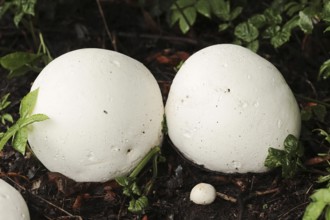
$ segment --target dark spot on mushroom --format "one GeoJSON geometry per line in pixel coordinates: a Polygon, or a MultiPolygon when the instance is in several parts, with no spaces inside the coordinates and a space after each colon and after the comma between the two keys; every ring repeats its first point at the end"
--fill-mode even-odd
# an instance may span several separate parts
{"type": "Polygon", "coordinates": [[[187,94],[186,96],[187,100],[189,97],[187,94]]]}
{"type": "Polygon", "coordinates": [[[228,92],[232,91],[228,88],[227,91],[228,92]]]}
{"type": "Polygon", "coordinates": [[[130,147],[128,150],[127,148],[127,154],[131,152],[131,151],[130,147]]]}
{"type": "Polygon", "coordinates": [[[102,111],[106,114],[107,114],[109,113],[105,110],[102,111]]]}
{"type": "Polygon", "coordinates": [[[145,131],[142,131],[143,134],[145,134],[145,131]]]}

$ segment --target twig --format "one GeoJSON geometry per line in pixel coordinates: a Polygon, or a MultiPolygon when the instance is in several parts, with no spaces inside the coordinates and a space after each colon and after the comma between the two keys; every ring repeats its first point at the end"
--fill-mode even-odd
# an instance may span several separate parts
{"type": "Polygon", "coordinates": [[[104,12],[101,5],[100,0],[96,0],[98,6],[99,12],[101,16],[102,20],[103,21],[106,32],[112,44],[114,50],[117,51],[116,38],[112,36],[112,35],[108,27],[108,25],[104,15],[104,12]]]}
{"type": "Polygon", "coordinates": [[[237,202],[237,199],[231,196],[218,192],[216,192],[216,195],[222,199],[223,199],[230,202],[235,203],[237,202]]]}
{"type": "Polygon", "coordinates": [[[273,188],[275,189],[270,189],[263,191],[256,191],[255,194],[257,196],[261,196],[273,193],[279,192],[279,188],[273,188]]]}
{"type": "Polygon", "coordinates": [[[278,216],[278,218],[279,220],[284,217],[291,213],[293,211],[302,207],[303,206],[307,205],[309,202],[306,202],[302,203],[292,208],[286,212],[278,216]]]}

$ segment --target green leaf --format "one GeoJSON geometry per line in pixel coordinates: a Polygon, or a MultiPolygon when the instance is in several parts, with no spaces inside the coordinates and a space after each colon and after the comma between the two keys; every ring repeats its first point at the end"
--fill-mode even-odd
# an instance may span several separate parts
{"type": "Polygon", "coordinates": [[[238,38],[246,42],[251,42],[255,40],[259,36],[259,32],[257,28],[252,24],[248,22],[244,22],[242,23],[241,23],[235,27],[234,35],[238,38]]]}
{"type": "Polygon", "coordinates": [[[330,26],[328,26],[324,31],[323,33],[327,33],[326,32],[330,31],[330,26]]]}
{"type": "Polygon", "coordinates": [[[17,125],[18,124],[20,128],[22,128],[36,122],[39,122],[49,119],[49,117],[43,114],[36,114],[29,116],[25,118],[21,118],[17,121],[17,125]]]}
{"type": "Polygon", "coordinates": [[[41,56],[36,54],[24,52],[15,52],[1,57],[0,61],[0,65],[4,68],[12,72],[13,71],[17,70],[25,66],[25,68],[27,64],[31,64],[34,61],[41,56]]]}
{"type": "Polygon", "coordinates": [[[305,212],[303,218],[303,220],[314,220],[318,219],[318,218],[321,214],[326,205],[324,202],[312,202],[306,207],[305,212]]]}
{"type": "Polygon", "coordinates": [[[291,33],[283,30],[281,31],[279,31],[275,36],[271,38],[271,44],[276,48],[280,47],[281,46],[285,43],[288,42],[291,36],[291,33]]]}
{"type": "Polygon", "coordinates": [[[36,103],[39,89],[37,89],[35,90],[30,92],[22,99],[20,107],[19,112],[21,118],[24,118],[31,114],[33,110],[36,103]]]}
{"type": "Polygon", "coordinates": [[[25,154],[26,147],[28,138],[28,131],[26,127],[23,127],[18,130],[14,136],[13,143],[13,148],[19,152],[23,155],[25,154]]]}
{"type": "Polygon", "coordinates": [[[6,123],[6,121],[12,123],[14,122],[12,121],[14,121],[12,116],[10,114],[6,113],[2,115],[1,118],[1,122],[4,126],[6,123]]]}
{"type": "Polygon", "coordinates": [[[138,186],[136,182],[133,182],[131,186],[131,189],[134,194],[140,196],[141,194],[140,188],[138,186]]]}
{"type": "Polygon", "coordinates": [[[280,14],[274,10],[270,8],[269,8],[264,11],[265,18],[266,16],[267,23],[271,24],[272,25],[281,24],[282,22],[282,18],[280,14]]]}
{"type": "Polygon", "coordinates": [[[230,27],[230,24],[228,23],[223,23],[225,24],[221,24],[218,26],[218,30],[219,32],[224,31],[230,27]]]}
{"type": "Polygon", "coordinates": [[[288,32],[290,32],[295,28],[299,26],[299,21],[300,19],[298,15],[291,18],[291,19],[286,22],[283,26],[283,31],[288,32]]]}
{"type": "Polygon", "coordinates": [[[313,132],[315,131],[319,132],[319,135],[324,136],[326,141],[329,143],[330,143],[330,134],[329,134],[325,131],[322,129],[314,129],[313,132]]]}
{"type": "Polygon", "coordinates": [[[328,204],[330,204],[330,189],[328,188],[324,188],[322,189],[316,190],[315,193],[314,193],[309,197],[311,198],[313,202],[318,202],[318,201],[328,204]]]}
{"type": "Polygon", "coordinates": [[[235,19],[242,13],[243,9],[243,7],[237,7],[235,8],[234,8],[230,14],[230,20],[234,20],[235,19]]]}
{"type": "Polygon", "coordinates": [[[289,134],[286,138],[284,142],[284,150],[287,154],[292,155],[296,154],[296,152],[298,148],[298,141],[296,137],[294,136],[295,135],[289,134]]]}
{"type": "Polygon", "coordinates": [[[278,149],[272,148],[270,147],[268,150],[268,154],[265,161],[264,165],[269,168],[273,168],[280,167],[282,165],[283,161],[283,159],[285,155],[284,151],[278,149]]]}
{"type": "Polygon", "coordinates": [[[306,107],[306,108],[301,110],[301,117],[302,121],[307,121],[311,119],[313,114],[312,115],[312,111],[311,107],[306,107]]]}
{"type": "Polygon", "coordinates": [[[125,187],[129,185],[130,183],[130,179],[129,177],[121,176],[123,177],[119,177],[115,178],[115,181],[121,186],[125,187]]]}
{"type": "Polygon", "coordinates": [[[257,28],[261,28],[266,25],[266,17],[262,14],[257,14],[248,19],[248,23],[249,22],[255,26],[257,28]]]}
{"type": "Polygon", "coordinates": [[[208,1],[212,9],[214,15],[221,19],[225,21],[230,21],[231,17],[230,12],[230,3],[229,1],[221,0],[210,0],[208,1]]]}
{"type": "Polygon", "coordinates": [[[299,14],[299,24],[298,22],[300,29],[301,27],[301,30],[308,34],[312,33],[313,27],[312,19],[302,11],[300,11],[299,14]]]}
{"type": "Polygon", "coordinates": [[[285,9],[283,10],[285,10],[287,15],[290,17],[291,17],[299,11],[300,11],[304,8],[304,4],[299,3],[295,2],[289,2],[289,3],[285,5],[285,9]]]}
{"type": "Polygon", "coordinates": [[[330,59],[326,60],[321,66],[319,72],[319,79],[321,78],[325,80],[326,79],[330,77],[330,59]]]}
{"type": "Polygon", "coordinates": [[[3,110],[9,106],[11,102],[9,101],[8,100],[8,99],[10,95],[10,93],[5,94],[1,99],[0,102],[0,111],[3,110]]]}
{"type": "Polygon", "coordinates": [[[254,52],[257,52],[259,48],[259,42],[260,41],[257,40],[253,41],[247,44],[247,48],[248,48],[254,52]]]}
{"type": "Polygon", "coordinates": [[[0,150],[2,150],[5,145],[15,134],[20,128],[17,124],[15,124],[9,128],[2,136],[0,140],[0,150]]]}
{"type": "Polygon", "coordinates": [[[266,38],[266,39],[275,37],[276,35],[280,30],[281,29],[280,26],[274,25],[272,26],[270,26],[266,28],[263,34],[263,37],[266,38]]]}
{"type": "Polygon", "coordinates": [[[325,21],[330,22],[330,1],[328,1],[324,4],[322,12],[322,19],[325,21]]]}
{"type": "Polygon", "coordinates": [[[330,210],[329,203],[325,209],[325,220],[330,220],[330,210]]]}
{"type": "Polygon", "coordinates": [[[206,17],[211,18],[211,9],[210,5],[207,1],[203,0],[198,0],[196,4],[195,3],[195,7],[198,13],[199,13],[206,17]]]}
{"type": "Polygon", "coordinates": [[[133,213],[141,213],[144,209],[148,207],[148,200],[146,196],[144,196],[140,197],[140,198],[136,200],[132,199],[129,204],[128,210],[133,213]]]}
{"type": "Polygon", "coordinates": [[[184,8],[183,13],[184,15],[181,16],[179,22],[179,26],[182,32],[183,33],[187,33],[190,29],[191,26],[195,23],[197,15],[196,10],[194,7],[189,7],[185,9],[184,8]]]}

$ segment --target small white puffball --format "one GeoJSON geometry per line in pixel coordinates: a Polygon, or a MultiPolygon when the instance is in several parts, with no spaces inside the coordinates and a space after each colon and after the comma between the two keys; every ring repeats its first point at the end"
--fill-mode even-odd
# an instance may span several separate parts
{"type": "Polygon", "coordinates": [[[178,150],[189,160],[210,170],[227,173],[265,172],[269,169],[263,165],[268,153],[268,147],[283,149],[283,142],[290,133],[299,138],[301,120],[298,105],[292,92],[279,71],[268,61],[248,49],[235,45],[223,44],[208,47],[197,52],[188,58],[176,75],[171,86],[167,101],[165,110],[169,137],[178,150]]]}
{"type": "Polygon", "coordinates": [[[214,187],[210,184],[204,183],[200,183],[196,185],[195,185],[191,191],[190,196],[190,200],[194,202],[195,204],[206,205],[210,204],[215,200],[216,196],[216,191],[214,187]]]}
{"type": "Polygon", "coordinates": [[[30,220],[29,211],[25,201],[19,192],[13,187],[4,181],[4,180],[0,179],[0,219],[7,220],[30,220]]]}
{"type": "Polygon", "coordinates": [[[49,119],[29,126],[28,141],[37,158],[51,171],[61,173],[78,182],[104,182],[128,174],[153,147],[162,144],[162,124],[164,109],[161,92],[156,80],[147,68],[138,61],[117,52],[103,49],[80,49],[65,54],[57,58],[45,67],[34,82],[31,90],[39,89],[36,105],[32,114],[41,113],[47,115],[49,119]]]}

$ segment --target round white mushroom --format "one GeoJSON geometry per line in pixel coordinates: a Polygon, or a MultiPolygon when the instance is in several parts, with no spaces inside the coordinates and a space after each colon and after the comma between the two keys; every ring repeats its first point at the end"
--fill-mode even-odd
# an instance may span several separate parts
{"type": "Polygon", "coordinates": [[[13,187],[6,182],[4,180],[0,179],[0,219],[7,220],[30,220],[29,211],[25,201],[19,192],[13,187]]]}
{"type": "Polygon", "coordinates": [[[300,131],[300,112],[294,96],[280,72],[268,61],[249,50],[240,46],[228,44],[210,46],[194,54],[186,61],[178,72],[173,81],[165,108],[169,136],[173,143],[185,157],[197,164],[211,170],[227,173],[263,172],[267,171],[264,162],[267,156],[269,147],[283,149],[283,142],[290,133],[298,138],[300,131]]]}
{"type": "Polygon", "coordinates": [[[129,173],[146,154],[156,145],[160,145],[162,140],[161,123],[163,119],[164,108],[160,89],[155,79],[148,69],[141,63],[125,55],[112,51],[101,49],[80,49],[60,56],[45,67],[35,81],[31,90],[39,89],[39,92],[33,114],[40,113],[47,115],[50,119],[39,123],[34,124],[29,127],[28,141],[33,151],[37,157],[50,171],[59,172],[77,181],[103,182],[129,173]]]}
{"type": "Polygon", "coordinates": [[[190,196],[190,200],[192,201],[196,204],[203,205],[207,205],[213,203],[216,197],[216,191],[214,187],[210,184],[204,183],[200,183],[196,185],[195,185],[191,191],[190,196]]]}

